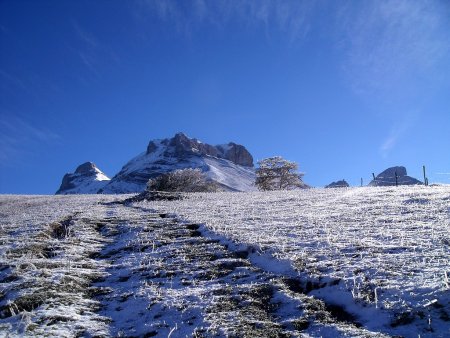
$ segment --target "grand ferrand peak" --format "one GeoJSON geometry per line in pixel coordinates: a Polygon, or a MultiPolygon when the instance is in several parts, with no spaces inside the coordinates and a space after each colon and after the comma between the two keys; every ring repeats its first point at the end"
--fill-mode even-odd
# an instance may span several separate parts
{"type": "Polygon", "coordinates": [[[173,156],[178,158],[182,158],[193,155],[206,156],[204,155],[226,159],[238,165],[249,167],[253,167],[253,157],[244,146],[231,142],[227,144],[214,146],[200,141],[194,138],[190,138],[182,133],[177,133],[173,138],[167,139],[150,141],[147,148],[147,154],[151,154],[158,149],[158,144],[165,146],[166,149],[164,153],[165,156],[173,156]]]}

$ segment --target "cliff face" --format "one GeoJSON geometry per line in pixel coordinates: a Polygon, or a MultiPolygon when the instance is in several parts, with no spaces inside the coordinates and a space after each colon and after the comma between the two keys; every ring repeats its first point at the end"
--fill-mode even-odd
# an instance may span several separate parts
{"type": "Polygon", "coordinates": [[[173,138],[169,139],[150,141],[147,147],[147,155],[154,153],[158,148],[157,143],[164,146],[167,148],[164,152],[165,156],[173,156],[182,159],[192,155],[204,155],[226,159],[238,165],[249,167],[253,167],[253,157],[244,146],[231,142],[227,144],[214,146],[201,142],[194,138],[192,139],[181,133],[177,133],[173,138]]]}

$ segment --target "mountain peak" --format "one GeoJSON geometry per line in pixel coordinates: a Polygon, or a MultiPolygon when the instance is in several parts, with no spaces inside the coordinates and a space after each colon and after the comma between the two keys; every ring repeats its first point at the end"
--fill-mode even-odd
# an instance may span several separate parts
{"type": "Polygon", "coordinates": [[[93,172],[95,172],[97,168],[95,164],[92,162],[85,162],[77,167],[75,171],[75,173],[80,174],[87,174],[93,172]]]}
{"type": "Polygon", "coordinates": [[[228,160],[238,165],[249,167],[253,167],[253,157],[244,146],[231,142],[225,145],[219,145],[215,146],[202,142],[195,138],[190,138],[181,132],[177,132],[171,139],[156,140],[152,140],[148,143],[146,154],[148,155],[156,153],[158,149],[164,148],[164,153],[166,157],[174,157],[181,159],[193,156],[208,156],[220,158],[228,160]]]}
{"type": "Polygon", "coordinates": [[[146,152],[137,156],[128,162],[111,180],[104,188],[100,189],[99,193],[127,193],[143,191],[148,180],[171,171],[188,168],[199,168],[207,175],[209,179],[216,182],[226,190],[234,190],[241,191],[254,189],[255,174],[253,167],[253,157],[244,146],[231,142],[227,144],[214,146],[189,137],[182,132],[178,132],[171,138],[151,140],[147,146],[146,152]]]}
{"type": "Polygon", "coordinates": [[[144,190],[149,179],[178,169],[193,168],[198,168],[203,171],[210,180],[215,182],[225,190],[238,191],[254,190],[255,172],[253,166],[253,157],[244,146],[232,142],[216,146],[204,143],[195,138],[191,138],[182,132],[178,132],[171,138],[151,140],[148,144],[145,152],[137,156],[124,165],[120,171],[111,180],[99,170],[93,162],[86,162],[77,167],[74,173],[70,173],[65,175],[57,194],[90,193],[129,193],[140,192],[144,190]]]}
{"type": "Polygon", "coordinates": [[[110,179],[99,169],[96,166],[93,162],[85,162],[77,167],[74,173],[68,173],[64,175],[61,185],[56,194],[84,194],[97,193],[99,189],[103,188],[107,184],[110,179]]]}
{"type": "Polygon", "coordinates": [[[173,138],[181,138],[190,139],[185,133],[181,132],[177,132],[174,136],[173,138]]]}

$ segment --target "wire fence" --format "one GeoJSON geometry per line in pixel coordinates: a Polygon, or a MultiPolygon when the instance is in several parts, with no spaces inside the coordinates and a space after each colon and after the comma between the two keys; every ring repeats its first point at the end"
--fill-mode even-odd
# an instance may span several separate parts
{"type": "MultiPolygon", "coordinates": [[[[418,179],[403,173],[400,175],[395,172],[388,175],[383,176],[377,175],[377,176],[373,173],[368,185],[369,186],[382,186],[405,185],[423,185],[427,186],[430,184],[428,176],[427,177],[426,166],[423,166],[422,169],[423,173],[423,177],[420,179],[418,179]]],[[[431,184],[445,184],[450,181],[450,172],[432,172],[431,176],[435,182],[432,182],[431,184]],[[436,179],[436,177],[441,177],[440,179],[436,179]]],[[[364,178],[360,177],[360,183],[361,187],[364,186],[364,178]]]]}

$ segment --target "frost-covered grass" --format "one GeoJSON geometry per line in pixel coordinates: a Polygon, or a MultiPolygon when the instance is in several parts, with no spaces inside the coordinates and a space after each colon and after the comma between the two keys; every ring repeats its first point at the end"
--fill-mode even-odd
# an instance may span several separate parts
{"type": "Polygon", "coordinates": [[[408,337],[450,337],[450,252],[450,187],[399,187],[388,188],[315,189],[285,192],[272,192],[188,194],[184,200],[139,202],[124,204],[111,202],[124,200],[127,196],[88,195],[82,196],[0,196],[0,336],[49,336],[62,337],[85,336],[141,336],[182,337],[186,336],[307,337],[381,337],[394,335],[408,337]]]}
{"type": "Polygon", "coordinates": [[[174,213],[190,221],[205,224],[206,230],[237,244],[256,247],[257,252],[252,261],[266,270],[298,277],[300,281],[309,282],[309,293],[332,304],[343,305],[347,310],[358,315],[363,325],[381,332],[414,336],[416,332],[426,335],[444,336],[450,333],[449,277],[450,273],[450,187],[402,187],[383,188],[315,189],[298,191],[235,193],[193,194],[184,200],[172,202],[151,202],[152,206],[162,211],[174,213]]]}
{"type": "Polygon", "coordinates": [[[104,213],[98,202],[117,198],[86,196],[77,198],[61,196],[2,196],[0,200],[0,212],[1,216],[0,233],[0,336],[6,332],[13,337],[26,335],[35,336],[71,336],[81,334],[100,335],[108,333],[108,319],[97,314],[99,303],[91,296],[97,291],[92,286],[93,282],[104,274],[104,264],[89,257],[104,245],[104,240],[99,236],[94,224],[89,223],[90,216],[104,213]]]}

